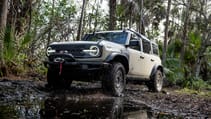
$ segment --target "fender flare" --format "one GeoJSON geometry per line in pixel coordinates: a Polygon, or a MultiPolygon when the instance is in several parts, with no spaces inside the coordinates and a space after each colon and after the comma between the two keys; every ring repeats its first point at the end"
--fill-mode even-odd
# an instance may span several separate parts
{"type": "Polygon", "coordinates": [[[126,70],[126,73],[128,73],[129,69],[129,55],[125,53],[126,54],[122,54],[114,52],[115,53],[111,53],[109,56],[108,54],[107,58],[103,61],[107,62],[111,62],[116,60],[121,62],[124,66],[126,70]]]}
{"type": "Polygon", "coordinates": [[[116,53],[112,53],[106,57],[105,62],[109,62],[113,60],[116,56],[124,57],[128,60],[129,59],[129,55],[117,53],[115,52],[116,53]]]}
{"type": "Polygon", "coordinates": [[[160,69],[162,73],[163,77],[165,77],[164,70],[163,66],[161,65],[154,65],[153,69],[152,70],[150,75],[150,79],[154,79],[153,78],[155,75],[157,70],[160,69]]]}

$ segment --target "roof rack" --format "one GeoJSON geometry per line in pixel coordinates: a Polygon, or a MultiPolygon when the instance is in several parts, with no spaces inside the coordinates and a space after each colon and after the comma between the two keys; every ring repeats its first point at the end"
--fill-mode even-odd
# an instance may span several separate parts
{"type": "Polygon", "coordinates": [[[137,31],[130,29],[126,29],[132,32],[141,37],[143,37],[139,34],[141,33],[135,32],[137,31]]]}

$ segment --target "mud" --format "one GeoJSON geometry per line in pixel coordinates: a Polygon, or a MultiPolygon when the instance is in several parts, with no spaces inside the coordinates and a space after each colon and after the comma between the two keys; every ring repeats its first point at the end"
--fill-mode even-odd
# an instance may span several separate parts
{"type": "Polygon", "coordinates": [[[89,83],[85,82],[74,82],[70,88],[66,90],[61,90],[51,91],[45,87],[45,81],[21,80],[14,80],[0,79],[0,119],[17,119],[21,118],[26,119],[44,119],[53,118],[59,119],[68,118],[77,119],[75,118],[90,119],[143,119],[166,118],[207,118],[211,118],[211,97],[202,97],[194,94],[190,95],[177,93],[172,89],[165,89],[160,93],[155,93],[151,92],[143,85],[136,85],[133,83],[128,83],[126,88],[125,97],[113,97],[108,94],[103,93],[100,82],[89,83]]]}

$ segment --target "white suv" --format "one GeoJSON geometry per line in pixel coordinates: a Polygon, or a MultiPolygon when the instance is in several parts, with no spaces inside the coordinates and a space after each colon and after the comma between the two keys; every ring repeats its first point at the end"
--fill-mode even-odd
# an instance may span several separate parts
{"type": "Polygon", "coordinates": [[[123,95],[125,89],[126,81],[132,79],[138,80],[145,81],[149,89],[157,92],[161,91],[163,83],[164,72],[159,55],[158,49],[158,45],[137,32],[130,30],[119,30],[117,31],[106,31],[90,33],[85,35],[81,41],[61,42],[55,42],[49,45],[47,49],[47,53],[48,59],[44,63],[48,70],[47,79],[49,87],[56,88],[68,88],[73,80],[87,81],[96,80],[101,80],[103,89],[110,92],[115,96],[119,96],[123,95]]]}

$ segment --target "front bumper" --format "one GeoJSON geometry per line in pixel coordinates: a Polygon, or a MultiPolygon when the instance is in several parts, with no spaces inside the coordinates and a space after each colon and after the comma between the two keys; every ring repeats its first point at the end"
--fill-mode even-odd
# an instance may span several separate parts
{"type": "Polygon", "coordinates": [[[74,69],[81,70],[98,70],[110,68],[108,67],[112,64],[104,62],[58,62],[44,61],[44,63],[45,67],[50,68],[59,68],[62,63],[62,66],[65,68],[71,69],[69,70],[73,69],[76,70],[74,69]]]}
{"type": "Polygon", "coordinates": [[[111,65],[110,63],[102,62],[68,62],[58,62],[44,61],[44,65],[49,69],[47,70],[53,70],[59,74],[61,76],[71,78],[71,80],[86,80],[84,81],[91,80],[100,80],[98,76],[101,76],[105,74],[105,71],[108,71],[111,65]]]}

